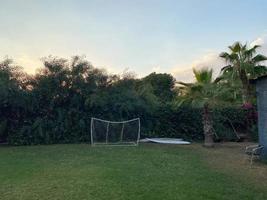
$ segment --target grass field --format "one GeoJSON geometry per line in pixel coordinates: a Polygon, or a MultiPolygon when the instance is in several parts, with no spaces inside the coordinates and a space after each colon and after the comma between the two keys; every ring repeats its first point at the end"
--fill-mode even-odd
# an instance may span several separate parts
{"type": "Polygon", "coordinates": [[[186,146],[179,146],[148,144],[143,144],[138,147],[100,147],[92,148],[87,144],[10,147],[0,147],[0,199],[21,200],[45,199],[61,200],[92,200],[96,199],[105,200],[113,199],[120,200],[137,200],[142,199],[146,200],[193,199],[225,199],[229,200],[248,199],[267,199],[267,165],[256,163],[251,169],[244,159],[243,148],[245,144],[231,143],[220,145],[214,149],[206,149],[197,144],[186,146]]]}

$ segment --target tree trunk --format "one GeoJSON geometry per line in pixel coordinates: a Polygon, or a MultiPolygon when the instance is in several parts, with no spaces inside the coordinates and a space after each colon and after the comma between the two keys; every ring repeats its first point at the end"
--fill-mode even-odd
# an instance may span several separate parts
{"type": "Polygon", "coordinates": [[[243,71],[242,68],[239,72],[240,75],[239,76],[242,83],[242,96],[243,104],[251,104],[252,95],[251,94],[251,86],[250,86],[248,78],[244,69],[243,71]]]}
{"type": "Polygon", "coordinates": [[[206,105],[204,106],[203,115],[203,123],[204,139],[204,146],[207,147],[213,147],[214,145],[213,135],[214,135],[212,122],[211,113],[209,109],[208,105],[206,105]]]}

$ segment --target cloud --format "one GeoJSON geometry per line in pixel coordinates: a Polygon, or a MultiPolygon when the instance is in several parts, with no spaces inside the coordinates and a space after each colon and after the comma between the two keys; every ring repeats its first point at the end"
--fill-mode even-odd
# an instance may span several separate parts
{"type": "Polygon", "coordinates": [[[172,73],[178,81],[190,82],[194,80],[193,74],[192,70],[193,68],[198,69],[206,67],[207,68],[212,68],[214,72],[214,77],[218,75],[220,71],[220,70],[225,64],[223,60],[219,57],[219,53],[217,52],[208,52],[208,53],[203,55],[200,57],[196,59],[187,67],[185,67],[177,66],[173,68],[172,73]]]}
{"type": "Polygon", "coordinates": [[[159,73],[161,69],[161,67],[159,66],[154,67],[152,68],[152,72],[154,72],[159,73]]]}
{"type": "Polygon", "coordinates": [[[14,60],[16,64],[17,64],[23,67],[25,71],[26,72],[30,74],[34,74],[38,68],[42,67],[43,65],[41,60],[37,58],[38,59],[35,59],[31,57],[27,56],[29,55],[19,54],[21,55],[17,55],[14,60]]]}
{"type": "MultiPolygon", "coordinates": [[[[198,68],[207,67],[212,68],[214,71],[214,77],[216,77],[220,72],[220,70],[225,64],[224,60],[219,57],[219,52],[211,51],[205,54],[204,54],[195,60],[191,62],[188,66],[184,67],[185,66],[178,66],[174,67],[171,73],[172,73],[177,80],[186,82],[190,82],[194,81],[194,79],[192,69],[193,68],[200,69],[198,68]]],[[[263,35],[257,38],[250,43],[250,46],[259,45],[261,46],[256,53],[260,53],[266,56],[267,56],[267,34],[263,34],[263,35]]],[[[267,64],[265,61],[265,65],[267,64]]]]}
{"type": "Polygon", "coordinates": [[[258,49],[258,53],[260,53],[266,56],[267,56],[267,34],[263,34],[263,35],[257,38],[251,42],[251,46],[258,45],[262,46],[258,49]]]}
{"type": "Polygon", "coordinates": [[[263,47],[267,47],[267,42],[266,44],[267,40],[267,33],[265,33],[263,34],[257,38],[253,40],[250,44],[251,46],[258,45],[262,46],[263,47]]]}
{"type": "Polygon", "coordinates": [[[175,69],[172,71],[172,75],[176,78],[177,81],[190,82],[192,82],[194,79],[193,75],[192,68],[189,68],[180,70],[175,69]]]}
{"type": "Polygon", "coordinates": [[[265,42],[263,37],[258,37],[258,38],[253,41],[252,41],[250,45],[252,46],[257,45],[264,45],[265,42]]]}
{"type": "MultiPolygon", "coordinates": [[[[267,56],[267,34],[263,34],[263,35],[259,37],[252,41],[250,45],[252,46],[256,45],[260,45],[262,47],[258,48],[257,53],[263,54],[263,55],[267,56]]],[[[267,62],[266,61],[262,64],[267,65],[267,62]]]]}

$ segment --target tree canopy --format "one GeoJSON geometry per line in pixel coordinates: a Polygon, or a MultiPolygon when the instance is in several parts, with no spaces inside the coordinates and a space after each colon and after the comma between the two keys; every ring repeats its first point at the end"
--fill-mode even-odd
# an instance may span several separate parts
{"type": "MultiPolygon", "coordinates": [[[[142,78],[136,78],[134,73],[126,71],[122,74],[110,74],[106,71],[95,67],[83,57],[75,56],[70,59],[49,56],[42,59],[43,65],[34,76],[24,72],[22,67],[16,65],[8,58],[0,62],[0,142],[7,142],[11,144],[43,144],[77,142],[89,142],[90,118],[95,117],[116,121],[125,120],[137,117],[141,117],[142,127],[141,132],[147,136],[183,137],[193,139],[201,139],[204,132],[211,132],[206,129],[202,131],[199,127],[204,118],[199,119],[199,115],[203,114],[203,108],[206,113],[206,119],[212,119],[210,111],[216,109],[224,109],[224,106],[239,104],[241,94],[246,102],[251,101],[253,89],[248,80],[266,73],[266,68],[262,63],[267,57],[255,53],[259,46],[249,47],[240,43],[236,43],[229,47],[230,53],[223,52],[220,56],[226,60],[228,65],[222,69],[222,74],[218,77],[213,77],[213,72],[211,68],[198,70],[194,69],[195,82],[191,83],[177,82],[171,74],[154,72],[142,78]],[[177,108],[177,102],[183,106],[177,108]]],[[[238,106],[234,112],[230,112],[237,124],[242,124],[244,115],[238,106]],[[238,113],[242,117],[237,117],[232,113],[238,113]]],[[[226,127],[226,122],[221,126],[226,127]]]]}
{"type": "Polygon", "coordinates": [[[257,54],[257,49],[261,46],[257,45],[252,46],[254,47],[249,47],[247,44],[243,45],[239,42],[235,42],[233,45],[229,46],[230,53],[224,52],[221,53],[220,56],[222,58],[226,61],[228,65],[222,68],[222,72],[224,77],[231,81],[235,81],[239,80],[241,84],[241,90],[243,101],[243,103],[251,103],[253,97],[253,93],[251,85],[249,83],[249,79],[256,78],[267,73],[267,68],[262,63],[267,60],[267,57],[261,54],[257,54]]]}

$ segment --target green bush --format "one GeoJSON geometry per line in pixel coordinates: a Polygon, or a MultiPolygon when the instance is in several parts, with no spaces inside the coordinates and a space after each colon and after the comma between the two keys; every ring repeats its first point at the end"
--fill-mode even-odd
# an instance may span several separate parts
{"type": "MultiPolygon", "coordinates": [[[[172,109],[172,107],[167,105],[158,110],[153,117],[151,117],[149,122],[144,122],[143,126],[146,131],[142,132],[142,137],[182,137],[182,138],[195,141],[202,140],[204,136],[203,134],[201,110],[189,107],[181,107],[176,109],[172,109]]],[[[237,140],[236,132],[241,133],[249,131],[247,128],[255,127],[256,120],[250,125],[252,126],[247,127],[247,118],[248,112],[240,107],[231,107],[225,108],[215,109],[213,113],[214,125],[213,123],[214,128],[219,140],[233,141],[237,140]]]]}
{"type": "MultiPolygon", "coordinates": [[[[66,110],[55,113],[51,118],[43,117],[44,118],[39,117],[33,120],[29,121],[26,120],[17,127],[12,127],[12,131],[8,134],[8,140],[10,144],[18,145],[41,144],[64,143],[69,143],[90,142],[90,116],[96,116],[103,118],[108,115],[111,117],[112,113],[106,113],[104,117],[96,113],[81,112],[79,113],[66,110]]],[[[176,109],[172,109],[171,106],[162,106],[152,114],[144,112],[140,112],[141,124],[141,137],[170,137],[183,138],[192,141],[198,141],[203,139],[203,134],[201,110],[195,109],[188,107],[183,107],[176,109]]],[[[229,108],[225,109],[218,109],[213,112],[214,120],[214,128],[220,140],[228,140],[232,141],[237,140],[234,130],[235,129],[238,133],[246,131],[246,111],[239,108],[229,108]]],[[[135,113],[131,116],[129,112],[129,118],[135,117],[139,115],[135,113]]],[[[113,120],[122,120],[124,119],[114,117],[113,120]]],[[[254,123],[251,129],[256,127],[254,123]]]]}
{"type": "MultiPolygon", "coordinates": [[[[0,143],[5,142],[15,145],[48,144],[59,143],[71,143],[90,142],[90,118],[95,117],[117,121],[140,117],[141,121],[141,137],[174,137],[197,141],[203,139],[202,116],[201,110],[189,107],[174,107],[172,103],[177,94],[174,88],[175,82],[174,78],[168,74],[159,74],[153,73],[141,79],[134,78],[130,73],[123,76],[109,75],[104,71],[95,68],[87,61],[79,57],[75,57],[69,62],[64,59],[49,57],[44,62],[44,67],[33,77],[29,77],[15,67],[8,61],[0,63],[0,143]]],[[[213,114],[214,128],[221,140],[235,140],[234,129],[240,132],[253,131],[255,137],[255,126],[256,120],[254,111],[247,108],[231,108],[215,109],[213,114]]]]}

